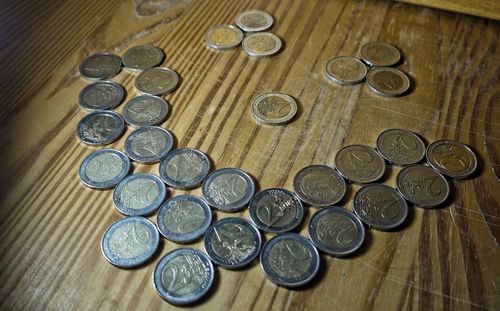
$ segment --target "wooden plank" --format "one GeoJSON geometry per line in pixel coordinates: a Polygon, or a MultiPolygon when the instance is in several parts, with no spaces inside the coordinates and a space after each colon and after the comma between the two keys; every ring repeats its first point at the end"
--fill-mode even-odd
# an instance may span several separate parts
{"type": "Polygon", "coordinates": [[[396,0],[399,1],[404,2],[436,8],[483,17],[498,20],[500,20],[500,1],[496,0],[396,0]]]}

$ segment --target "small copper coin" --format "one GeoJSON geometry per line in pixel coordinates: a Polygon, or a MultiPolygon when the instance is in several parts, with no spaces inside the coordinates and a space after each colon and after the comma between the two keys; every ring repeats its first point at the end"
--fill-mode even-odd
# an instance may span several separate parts
{"type": "Polygon", "coordinates": [[[205,42],[208,47],[219,50],[225,50],[237,47],[243,39],[244,35],[242,31],[236,27],[231,25],[220,25],[211,28],[206,32],[205,37],[205,42]]]}
{"type": "Polygon", "coordinates": [[[410,86],[410,80],[406,74],[398,69],[392,68],[381,67],[371,68],[366,77],[367,84],[370,90],[378,95],[386,97],[395,97],[400,96],[407,92],[410,86]]]}
{"type": "Polygon", "coordinates": [[[450,190],[447,180],[439,173],[430,167],[419,165],[414,165],[403,168],[396,177],[396,186],[398,190],[404,198],[418,206],[423,207],[433,207],[445,202],[449,194],[450,190]]]}
{"type": "Polygon", "coordinates": [[[471,149],[461,142],[450,140],[439,140],[428,146],[426,153],[427,160],[432,167],[445,175],[459,179],[468,177],[474,172],[477,167],[477,158],[471,149]]]}
{"type": "Polygon", "coordinates": [[[361,145],[351,145],[342,148],[335,157],[335,165],[338,172],[345,178],[355,183],[368,183],[373,182],[381,178],[385,172],[386,166],[384,159],[373,149],[367,146],[361,145]]]}
{"type": "Polygon", "coordinates": [[[104,53],[100,54],[94,54],[85,59],[80,65],[79,68],[80,74],[84,77],[90,79],[103,79],[108,78],[114,76],[120,72],[122,63],[120,57],[114,54],[108,53],[104,53]]]}
{"type": "Polygon", "coordinates": [[[391,44],[384,42],[371,42],[366,44],[361,48],[360,53],[361,59],[371,66],[383,66],[385,67],[394,65],[401,59],[401,54],[398,48],[391,44]]]}
{"type": "Polygon", "coordinates": [[[266,57],[271,56],[277,54],[280,50],[282,46],[282,42],[280,38],[272,33],[266,32],[260,32],[248,35],[243,39],[242,43],[242,47],[246,54],[253,57],[266,57]]]}
{"type": "Polygon", "coordinates": [[[376,144],[377,149],[382,156],[383,157],[390,162],[398,166],[402,166],[416,163],[421,161],[425,154],[425,145],[421,138],[411,131],[400,129],[390,129],[383,132],[378,136],[376,144]]]}
{"type": "Polygon", "coordinates": [[[250,10],[242,13],[238,15],[235,22],[237,26],[241,29],[246,32],[257,32],[266,30],[270,28],[273,23],[273,19],[271,15],[263,11],[257,10],[250,10]]]}
{"type": "Polygon", "coordinates": [[[344,197],[346,190],[346,184],[343,178],[338,174],[336,170],[327,166],[319,165],[312,165],[303,168],[294,176],[293,185],[294,191],[301,200],[307,204],[320,207],[334,204],[340,201],[344,197]]]}
{"type": "Polygon", "coordinates": [[[360,83],[364,80],[367,73],[367,69],[364,63],[357,59],[353,57],[347,56],[340,56],[329,60],[326,65],[325,69],[326,77],[332,81],[340,84],[349,85],[360,83]]]}
{"type": "Polygon", "coordinates": [[[290,96],[280,92],[267,92],[256,97],[252,103],[252,113],[255,119],[259,122],[268,125],[281,125],[289,122],[295,115],[297,111],[297,102],[290,96]]]}
{"type": "Polygon", "coordinates": [[[136,78],[135,85],[138,90],[143,93],[148,94],[155,95],[159,95],[172,92],[177,86],[179,81],[179,78],[177,73],[171,69],[164,67],[154,67],[145,70],[136,78]]]}
{"type": "Polygon", "coordinates": [[[136,46],[129,49],[124,53],[122,60],[125,67],[132,69],[140,70],[156,66],[160,64],[162,60],[164,55],[163,51],[159,48],[152,45],[139,45],[141,46],[136,46]]]}

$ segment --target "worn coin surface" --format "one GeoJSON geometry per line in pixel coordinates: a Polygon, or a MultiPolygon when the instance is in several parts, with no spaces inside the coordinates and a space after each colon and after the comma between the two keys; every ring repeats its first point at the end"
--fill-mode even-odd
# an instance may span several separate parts
{"type": "Polygon", "coordinates": [[[381,133],[378,137],[376,143],[376,147],[380,154],[389,162],[398,166],[402,166],[416,163],[421,161],[425,154],[425,144],[419,136],[410,131],[402,129],[389,129],[381,133]]]}
{"type": "Polygon", "coordinates": [[[153,284],[159,296],[168,302],[179,305],[183,305],[192,303],[198,300],[208,292],[214,280],[214,268],[212,263],[206,254],[194,248],[178,248],[168,253],[163,257],[159,261],[153,272],[153,284]]]}
{"type": "Polygon", "coordinates": [[[202,199],[193,195],[180,195],[167,200],[160,208],[157,215],[157,222],[160,233],[169,240],[180,243],[185,243],[195,240],[205,233],[211,222],[212,218],[211,210],[208,204],[202,199]]]}
{"type": "Polygon", "coordinates": [[[242,170],[234,168],[222,168],[210,173],[204,181],[202,185],[202,192],[205,199],[213,208],[229,212],[238,210],[244,207],[250,200],[253,196],[255,191],[255,185],[252,177],[242,170]]]}
{"type": "Polygon", "coordinates": [[[151,95],[141,95],[143,96],[136,97],[129,101],[125,106],[122,113],[124,119],[128,124],[136,126],[147,126],[156,125],[162,122],[166,117],[168,113],[168,105],[167,101],[160,97],[151,95]]]}
{"type": "Polygon", "coordinates": [[[169,93],[173,91],[177,87],[179,80],[178,74],[174,70],[164,67],[155,67],[146,69],[137,77],[135,82],[135,86],[139,92],[152,95],[159,95],[169,93]]]}
{"type": "Polygon", "coordinates": [[[366,77],[366,81],[369,88],[371,90],[378,95],[386,97],[394,97],[404,95],[408,90],[410,86],[410,80],[407,75],[403,72],[399,70],[394,68],[381,67],[371,68],[366,77]]]}
{"type": "Polygon", "coordinates": [[[358,59],[353,57],[347,56],[339,56],[331,59],[327,62],[325,69],[326,77],[332,81],[340,84],[349,85],[360,83],[364,80],[367,73],[367,69],[364,63],[358,59]]]}
{"type": "Polygon", "coordinates": [[[113,265],[125,268],[135,267],[144,263],[153,256],[159,245],[159,234],[154,224],[146,218],[135,216],[120,219],[111,225],[104,234],[101,243],[102,251],[106,259],[113,265]]]}
{"type": "Polygon", "coordinates": [[[251,223],[245,219],[237,217],[228,217],[220,220],[211,225],[207,230],[204,237],[204,247],[207,254],[214,263],[221,266],[232,269],[242,267],[252,262],[258,255],[261,249],[262,239],[259,230],[251,223]]]}
{"type": "Polygon", "coordinates": [[[120,57],[114,54],[108,53],[104,53],[100,54],[94,54],[85,59],[80,65],[79,68],[80,74],[84,77],[90,79],[103,79],[108,78],[114,76],[120,72],[122,63],[120,57]]]}
{"type": "Polygon", "coordinates": [[[269,125],[281,125],[289,122],[295,115],[297,111],[297,102],[290,96],[280,92],[267,92],[262,94],[261,94],[254,99],[252,103],[252,113],[254,117],[258,122],[269,125]]]}
{"type": "Polygon", "coordinates": [[[373,182],[381,178],[385,172],[386,166],[384,159],[373,149],[367,146],[361,145],[350,145],[339,150],[335,157],[335,165],[338,172],[347,179],[355,183],[366,183],[373,182]]]}
{"type": "Polygon", "coordinates": [[[448,182],[440,173],[429,167],[421,165],[414,165],[403,168],[396,177],[396,186],[398,190],[404,198],[418,206],[423,207],[434,207],[444,202],[448,197],[450,190],[448,182]]]}
{"type": "Polygon", "coordinates": [[[120,114],[112,111],[106,111],[96,111],[87,115],[81,119],[77,125],[76,132],[77,136],[83,143],[96,146],[108,144],[114,141],[122,134],[124,127],[124,121],[120,114]]]}
{"type": "Polygon", "coordinates": [[[318,251],[310,240],[298,234],[292,233],[288,233],[275,236],[264,244],[260,257],[260,264],[264,273],[270,280],[278,285],[291,288],[303,286],[312,280],[319,271],[320,259],[318,251]]]}
{"type": "Polygon", "coordinates": [[[331,206],[320,209],[312,216],[308,224],[308,234],[311,240],[317,248],[326,253],[335,256],[345,256],[351,254],[360,248],[365,238],[365,229],[359,218],[350,211],[340,207],[335,206],[331,206]]]}
{"type": "Polygon", "coordinates": [[[231,25],[221,25],[210,28],[205,34],[205,42],[208,47],[219,50],[225,50],[237,47],[243,41],[244,35],[242,31],[236,27],[231,25]]]}
{"type": "Polygon", "coordinates": [[[266,12],[258,10],[248,10],[238,15],[235,21],[237,26],[241,29],[246,32],[257,32],[269,29],[273,23],[273,19],[271,15],[266,12]]]}
{"type": "Polygon", "coordinates": [[[467,146],[461,142],[450,140],[439,140],[428,146],[426,153],[427,160],[432,167],[445,175],[455,178],[465,178],[471,175],[477,169],[477,159],[473,151],[467,146]]]}
{"type": "Polygon", "coordinates": [[[271,56],[277,54],[280,50],[282,46],[282,42],[280,38],[272,33],[266,32],[259,32],[250,34],[245,37],[242,42],[242,47],[246,54],[253,57],[266,57],[271,56]]]}
{"type": "Polygon", "coordinates": [[[146,126],[138,129],[131,133],[127,138],[125,142],[125,152],[131,159],[138,162],[151,163],[156,162],[163,158],[172,149],[173,143],[173,135],[167,130],[157,126],[146,126]]]}
{"type": "Polygon", "coordinates": [[[118,150],[106,148],[95,151],[85,158],[82,162],[79,168],[79,176],[83,184],[89,187],[99,189],[105,189],[114,187],[117,184],[127,175],[130,169],[130,160],[124,153],[118,150]]]}
{"type": "Polygon", "coordinates": [[[371,42],[366,44],[361,48],[360,52],[360,56],[363,61],[372,66],[381,66],[385,67],[394,65],[400,61],[401,54],[398,48],[391,44],[386,42],[371,42]]]}
{"type": "Polygon", "coordinates": [[[332,205],[340,201],[344,197],[346,190],[346,184],[344,179],[339,175],[335,169],[322,165],[313,165],[302,168],[295,176],[293,182],[293,189],[297,196],[304,202],[310,205],[321,207],[323,206],[332,205]]]}
{"type": "Polygon", "coordinates": [[[160,64],[164,56],[163,51],[159,48],[152,45],[139,45],[141,46],[136,46],[129,49],[125,52],[122,58],[123,65],[127,68],[140,70],[156,66],[160,64]]]}
{"type": "Polygon", "coordinates": [[[174,150],[168,153],[166,157],[162,159],[159,169],[160,176],[166,184],[174,188],[187,189],[192,188],[202,183],[207,176],[210,170],[210,162],[207,156],[202,152],[198,150],[190,148],[183,148],[174,150]]]}
{"type": "Polygon", "coordinates": [[[99,81],[91,84],[87,86],[80,92],[79,97],[79,103],[82,108],[89,110],[101,110],[112,109],[120,104],[124,96],[124,88],[119,84],[115,82],[109,81],[99,81]]]}

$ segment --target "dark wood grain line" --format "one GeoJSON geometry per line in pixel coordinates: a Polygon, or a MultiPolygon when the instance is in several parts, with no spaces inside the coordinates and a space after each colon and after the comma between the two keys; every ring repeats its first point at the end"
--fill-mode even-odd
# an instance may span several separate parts
{"type": "Polygon", "coordinates": [[[449,259],[450,253],[450,241],[452,240],[449,234],[450,230],[449,229],[450,224],[449,219],[444,212],[438,211],[436,215],[437,230],[438,254],[441,282],[441,288],[443,308],[442,310],[451,310],[452,306],[452,302],[450,298],[452,293],[451,290],[451,280],[450,275],[451,273],[450,268],[451,264],[449,259]]]}
{"type": "Polygon", "coordinates": [[[403,295],[400,296],[397,305],[396,310],[403,310],[406,301],[408,303],[407,306],[407,310],[411,310],[413,297],[413,286],[410,286],[413,284],[415,276],[415,257],[413,257],[410,266],[409,270],[406,277],[406,290],[403,295]]]}
{"type": "Polygon", "coordinates": [[[431,258],[431,238],[430,234],[431,226],[431,221],[430,221],[432,210],[424,210],[422,214],[420,228],[419,232],[418,249],[419,284],[422,289],[418,291],[419,301],[419,310],[426,311],[435,309],[434,302],[431,292],[427,289],[432,289],[433,281],[432,268],[433,264],[431,258]]]}

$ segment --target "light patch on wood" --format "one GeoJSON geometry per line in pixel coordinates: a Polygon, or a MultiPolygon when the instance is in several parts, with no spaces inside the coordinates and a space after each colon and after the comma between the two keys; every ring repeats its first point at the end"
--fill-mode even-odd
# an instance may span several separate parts
{"type": "Polygon", "coordinates": [[[193,0],[134,0],[134,6],[135,12],[138,17],[148,17],[160,14],[172,8],[191,2],[193,0]]]}

